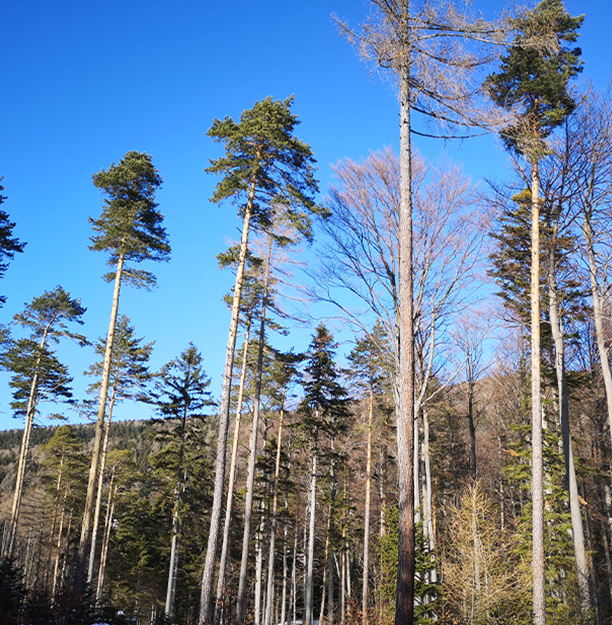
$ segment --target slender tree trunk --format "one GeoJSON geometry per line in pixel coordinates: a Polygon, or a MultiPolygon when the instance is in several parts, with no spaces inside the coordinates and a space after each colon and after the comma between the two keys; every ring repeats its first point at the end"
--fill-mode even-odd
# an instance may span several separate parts
{"type": "MultiPolygon", "coordinates": [[[[41,359],[41,353],[37,358],[35,369],[30,388],[26,412],[24,428],[18,464],[16,481],[10,519],[8,529],[8,535],[5,545],[5,552],[2,554],[6,557],[10,557],[13,551],[17,530],[25,480],[25,475],[29,452],[30,452],[30,441],[34,420],[36,410],[39,374],[41,359]]],[[[42,351],[44,349],[50,328],[55,318],[46,326],[38,348],[42,351]]]]}
{"type": "MultiPolygon", "coordinates": [[[[287,546],[288,527],[285,521],[283,532],[283,550],[282,561],[283,565],[282,586],[281,611],[280,624],[284,625],[286,621],[287,594],[288,580],[287,546]]],[[[287,502],[285,502],[285,508],[289,507],[288,506],[287,502]]]]}
{"type": "MultiPolygon", "coordinates": [[[[284,423],[284,402],[286,390],[286,385],[282,394],[277,442],[273,491],[269,548],[269,552],[266,589],[267,588],[266,612],[264,621],[264,625],[271,625],[272,600],[274,585],[274,562],[278,508],[278,496],[280,473],[283,429],[284,423]]],[[[284,609],[284,598],[283,600],[283,611],[284,609]]],[[[284,625],[284,621],[280,622],[284,625]]]]}
{"type": "Polygon", "coordinates": [[[258,340],[258,352],[253,412],[251,444],[246,488],[245,505],[245,512],[242,551],[236,612],[236,625],[243,625],[246,615],[246,581],[250,536],[251,514],[253,505],[255,468],[256,463],[262,381],[267,303],[268,298],[272,243],[272,236],[268,237],[268,247],[264,273],[261,316],[258,340]]]}
{"type": "Polygon", "coordinates": [[[239,438],[244,391],[247,369],[248,351],[250,343],[250,331],[252,315],[252,307],[247,318],[242,356],[242,363],[235,417],[234,436],[232,446],[232,453],[230,463],[224,522],[224,526],[217,584],[213,623],[219,625],[223,609],[225,585],[225,574],[229,549],[231,518],[232,513],[239,438]]]}
{"type": "MultiPolygon", "coordinates": [[[[423,452],[425,485],[424,508],[424,525],[425,537],[427,538],[429,550],[433,553],[436,547],[435,540],[435,532],[431,467],[430,443],[429,430],[429,422],[427,409],[425,407],[422,412],[423,428],[423,452]]],[[[437,570],[435,567],[428,573],[430,582],[437,583],[437,570]]]]}
{"type": "Polygon", "coordinates": [[[531,389],[532,411],[532,458],[533,546],[532,563],[533,585],[533,603],[534,625],[545,625],[546,619],[545,590],[544,513],[542,409],[541,396],[540,316],[540,268],[539,179],[538,163],[535,159],[532,164],[532,219],[531,242],[531,389]]]}
{"type": "Polygon", "coordinates": [[[610,365],[608,350],[605,343],[604,316],[602,290],[598,277],[598,270],[594,245],[590,211],[585,211],[583,223],[583,232],[586,244],[589,267],[591,291],[593,304],[593,315],[596,333],[596,339],[605,390],[609,430],[612,437],[612,373],[610,365]]]}
{"type": "Polygon", "coordinates": [[[395,625],[409,625],[413,624],[415,555],[414,508],[414,485],[413,481],[414,465],[413,447],[414,425],[414,344],[413,321],[413,250],[412,227],[412,186],[410,120],[411,99],[409,84],[410,67],[409,0],[403,0],[401,12],[402,44],[405,57],[400,64],[399,77],[400,91],[400,175],[398,317],[399,335],[399,365],[397,391],[399,401],[397,413],[397,447],[399,495],[398,576],[397,581],[395,625]]]}
{"type": "Polygon", "coordinates": [[[310,490],[309,501],[309,524],[308,543],[306,557],[305,588],[305,608],[304,625],[313,625],[313,582],[314,560],[315,519],[316,503],[317,458],[316,441],[312,449],[310,490]]]}
{"type": "Polygon", "coordinates": [[[362,624],[367,625],[368,619],[369,591],[369,552],[370,526],[371,506],[372,440],[373,420],[374,390],[372,376],[370,376],[370,386],[367,429],[366,468],[366,487],[365,498],[364,521],[363,560],[362,606],[362,624]]]}
{"type": "Polygon", "coordinates": [[[117,486],[114,482],[116,473],[112,471],[110,480],[106,514],[101,551],[96,592],[96,604],[100,604],[102,599],[104,586],[106,568],[112,527],[114,515],[114,510],[117,490],[117,486]]]}
{"type": "Polygon", "coordinates": [[[53,603],[55,597],[60,568],[60,564],[62,553],[63,533],[63,529],[66,510],[66,504],[68,491],[66,489],[64,492],[63,504],[60,516],[59,523],[54,562],[51,590],[51,598],[53,603]]]}
{"type": "MultiPolygon", "coordinates": [[[[323,622],[325,613],[326,596],[329,589],[329,581],[332,570],[329,565],[330,561],[330,540],[332,521],[332,507],[330,504],[328,512],[328,517],[327,528],[324,552],[324,560],[323,571],[324,573],[322,587],[322,597],[319,615],[319,623],[323,622]]],[[[332,625],[334,621],[329,620],[330,625],[332,625]]],[[[332,599],[330,595],[330,602],[332,599]]]]}
{"type": "Polygon", "coordinates": [[[110,429],[113,411],[116,395],[117,380],[116,378],[117,372],[115,372],[115,378],[113,384],[104,433],[104,438],[100,460],[99,477],[98,481],[93,524],[91,538],[87,583],[91,586],[93,581],[96,548],[97,544],[97,538],[102,502],[104,475],[110,436],[110,429]]]}
{"type": "Polygon", "coordinates": [[[565,372],[564,341],[558,307],[558,301],[554,267],[554,248],[552,245],[548,255],[548,278],[549,312],[551,326],[555,349],[555,365],[557,380],[557,391],[559,399],[559,406],[567,487],[568,487],[574,549],[578,579],[578,585],[581,608],[581,615],[583,620],[592,606],[589,587],[589,576],[580,507],[570,429],[567,381],[565,372]]]}
{"type": "Polygon", "coordinates": [[[75,591],[82,592],[87,555],[89,550],[91,521],[97,484],[99,477],[100,460],[110,373],[112,353],[124,264],[124,257],[122,253],[118,258],[114,287],[113,299],[105,349],[98,410],[93,449],[88,481],[87,492],[83,516],[75,582],[75,591]]]}
{"type": "Polygon", "coordinates": [[[200,602],[199,625],[209,625],[213,579],[219,531],[225,477],[227,442],[229,422],[231,383],[241,298],[250,224],[255,196],[256,180],[256,174],[253,174],[245,211],[232,308],[230,325],[223,378],[222,394],[216,455],[212,510],[205,562],[202,577],[200,602]]]}
{"type": "Polygon", "coordinates": [[[261,625],[262,605],[262,588],[263,566],[263,546],[264,526],[265,522],[264,515],[263,504],[261,501],[258,507],[261,514],[260,521],[255,536],[256,549],[255,568],[254,606],[254,625],[261,625]]]}

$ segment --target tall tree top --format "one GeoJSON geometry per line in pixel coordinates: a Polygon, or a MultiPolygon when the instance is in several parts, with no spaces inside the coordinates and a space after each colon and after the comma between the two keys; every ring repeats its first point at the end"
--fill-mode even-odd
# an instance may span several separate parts
{"type": "MultiPolygon", "coordinates": [[[[163,216],[157,209],[155,194],[162,181],[148,154],[130,150],[117,164],[112,164],[108,170],[102,170],[92,177],[94,185],[102,191],[105,196],[103,214],[97,219],[89,218],[95,233],[91,238],[92,244],[89,248],[96,251],[105,251],[110,254],[108,265],[115,266],[121,256],[128,261],[140,262],[144,260],[169,260],[170,250],[167,234],[162,224],[163,216]]],[[[130,270],[126,274],[126,278],[136,284],[154,284],[154,277],[148,272],[130,270]]],[[[115,273],[104,276],[108,281],[114,279],[115,273]]]]}
{"type": "MultiPolygon", "coordinates": [[[[26,244],[21,242],[13,235],[13,230],[15,223],[11,222],[9,216],[5,211],[0,209],[0,276],[1,278],[8,267],[8,261],[13,259],[14,255],[22,252],[26,244]]],[[[1,183],[2,179],[0,177],[0,204],[1,206],[6,198],[1,192],[5,189],[1,183]]],[[[0,296],[0,306],[6,301],[6,296],[0,296]]]]}
{"type": "Polygon", "coordinates": [[[517,33],[507,54],[502,57],[500,70],[485,79],[485,86],[494,102],[506,110],[515,110],[518,120],[503,131],[502,136],[508,148],[532,158],[542,153],[543,146],[541,141],[575,109],[576,104],[568,89],[569,80],[582,70],[580,48],[571,46],[577,39],[584,16],[571,17],[565,8],[562,0],[542,0],[533,10],[516,19],[514,25],[517,33]]]}
{"type": "MultiPolygon", "coordinates": [[[[225,155],[211,162],[206,172],[222,174],[223,178],[217,185],[211,200],[215,203],[230,198],[237,202],[245,198],[254,184],[255,194],[253,222],[256,227],[265,228],[270,225],[272,210],[275,205],[283,206],[291,222],[307,240],[311,238],[311,224],[308,213],[326,214],[324,210],[316,206],[313,196],[319,190],[314,176],[315,163],[310,146],[294,137],[294,131],[300,120],[291,111],[293,96],[281,101],[267,97],[242,113],[238,122],[229,117],[214,120],[208,134],[213,140],[225,144],[225,155]]],[[[240,206],[240,213],[244,213],[244,206],[240,206]]]]}
{"type": "Polygon", "coordinates": [[[46,291],[40,296],[33,299],[31,303],[25,306],[23,312],[17,313],[14,317],[15,322],[25,328],[29,328],[32,332],[32,339],[38,339],[43,338],[57,342],[59,338],[63,336],[76,340],[82,345],[87,344],[86,337],[68,330],[67,323],[83,324],[82,316],[87,311],[81,304],[81,300],[73,297],[59,285],[52,291],[46,291]]]}

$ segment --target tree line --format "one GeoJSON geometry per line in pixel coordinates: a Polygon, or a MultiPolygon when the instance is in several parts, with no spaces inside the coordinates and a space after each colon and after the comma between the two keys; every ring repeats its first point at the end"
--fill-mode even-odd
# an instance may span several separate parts
{"type": "MultiPolygon", "coordinates": [[[[364,56],[396,79],[400,104],[400,154],[387,149],[337,164],[327,198],[320,202],[312,148],[297,138],[293,99],[264,98],[239,116],[214,120],[207,135],[224,149],[205,171],[220,177],[211,201],[234,204],[242,221],[241,241],[217,257],[236,279],[227,300],[231,313],[220,402],[213,402],[200,351],[191,343],[157,373],[148,369],[152,348],[119,310],[121,286],[152,287],[156,277],[140,263],[169,260],[170,246],[155,196],[162,181],[148,154],[133,151],[92,178],[105,197],[101,216],[92,219],[91,250],[106,253],[113,296],[108,332],[94,345],[99,360],[90,367],[92,400],[80,406],[97,414],[91,442],[80,440],[74,426],[58,426],[44,444],[33,445],[36,419],[44,402],[73,402],[70,373],[52,349],[60,341],[89,342],[77,330],[86,309],[60,286],[33,299],[13,320],[25,337],[4,336],[1,365],[10,373],[14,413],[25,420],[20,444],[3,451],[1,584],[8,622],[89,622],[98,615],[111,622],[215,624],[330,623],[606,623],[612,616],[612,588],[610,464],[612,421],[608,274],[612,118],[608,94],[570,86],[582,69],[577,39],[583,17],[570,17],[561,0],[542,0],[536,7],[493,24],[448,5],[373,0],[372,18],[357,29],[338,21],[341,30],[364,56]],[[311,295],[337,307],[354,342],[343,361],[329,324],[319,323],[303,352],[279,350],[275,336],[289,333],[288,291],[298,287],[289,269],[300,246],[313,244],[316,231],[318,264],[311,295]],[[514,171],[508,180],[478,192],[456,165],[425,160],[412,146],[419,135],[463,136],[482,129],[499,132],[514,171]],[[147,403],[157,418],[136,436],[118,441],[112,410],[123,399],[147,403]],[[499,306],[483,310],[481,290],[486,273],[499,289],[499,306]],[[418,130],[414,120],[432,120],[431,133],[418,130]]],[[[0,237],[5,263],[24,250],[6,213],[1,212],[0,237]]]]}

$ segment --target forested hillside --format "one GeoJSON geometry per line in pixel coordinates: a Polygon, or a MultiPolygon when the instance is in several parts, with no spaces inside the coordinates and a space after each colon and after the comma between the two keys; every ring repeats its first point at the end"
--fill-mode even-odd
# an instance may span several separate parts
{"type": "MultiPolygon", "coordinates": [[[[162,198],[163,173],[151,153],[131,149],[90,177],[102,205],[89,218],[89,252],[103,261],[107,317],[93,336],[86,324],[87,302],[58,283],[32,297],[0,327],[0,365],[8,396],[1,414],[12,416],[20,427],[0,432],[0,625],[317,625],[541,625],[612,624],[612,405],[610,264],[612,253],[612,93],[591,84],[578,42],[585,16],[572,16],[562,0],[544,0],[487,21],[467,3],[371,0],[371,11],[360,25],[334,16],[334,25],[370,66],[387,77],[398,93],[399,149],[383,148],[327,166],[304,136],[294,97],[263,96],[232,117],[222,110],[207,122],[210,153],[202,157],[205,175],[215,180],[208,206],[210,224],[231,212],[239,234],[217,255],[203,248],[225,277],[226,326],[200,322],[209,337],[228,337],[225,350],[204,353],[193,339],[160,365],[155,341],[184,330],[197,299],[174,301],[173,318],[146,302],[162,274],[204,292],[200,314],[211,304],[212,285],[201,283],[197,265],[175,275],[163,273],[177,251],[162,198]],[[479,182],[469,179],[458,162],[419,151],[420,140],[469,142],[476,135],[498,141],[508,161],[502,180],[491,181],[483,158],[479,182]],[[143,336],[132,316],[162,317],[159,336],[143,336]],[[87,370],[77,373],[76,353],[87,353],[87,370]],[[207,371],[209,363],[222,373],[218,387],[207,371]]],[[[12,189],[0,193],[0,278],[30,252],[10,214],[12,189]]]]}

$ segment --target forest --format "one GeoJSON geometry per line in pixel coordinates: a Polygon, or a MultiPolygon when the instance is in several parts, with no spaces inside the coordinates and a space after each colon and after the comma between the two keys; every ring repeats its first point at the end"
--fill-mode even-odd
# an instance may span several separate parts
{"type": "MultiPolygon", "coordinates": [[[[335,17],[336,28],[368,65],[389,76],[398,94],[400,150],[376,149],[360,160],[345,158],[332,167],[330,188],[320,189],[315,151],[301,138],[294,98],[263,97],[239,115],[209,119],[207,137],[221,149],[204,170],[216,183],[210,203],[235,211],[241,234],[215,260],[231,283],[227,296],[227,347],[224,354],[203,354],[193,341],[177,348],[175,357],[159,368],[152,366],[155,337],[143,337],[130,317],[125,292],[156,287],[156,268],[174,253],[158,196],[163,175],[147,152],[131,150],[91,177],[103,200],[100,212],[90,218],[89,249],[106,261],[110,319],[101,339],[83,334],[84,302],[60,285],[43,291],[0,327],[0,366],[10,384],[10,411],[22,427],[0,432],[0,620],[3,625],[391,625],[567,625],[612,624],[612,407],[610,262],[612,254],[612,92],[593,87],[578,42],[585,16],[571,16],[562,0],[544,0],[488,22],[460,3],[371,0],[371,14],[360,26],[335,17]],[[429,120],[429,138],[469,141],[476,133],[498,138],[507,158],[506,179],[476,186],[455,162],[422,155],[414,117],[429,120]],[[94,358],[85,372],[87,398],[75,392],[75,371],[62,360],[64,345],[88,347],[94,358]],[[204,358],[224,360],[221,393],[215,398],[204,358]],[[123,405],[139,406],[149,419],[117,420],[117,410],[123,405]],[[291,338],[297,324],[308,328],[309,344],[301,346],[291,338]],[[315,319],[304,310],[314,300],[330,312],[315,319]],[[295,273],[305,247],[311,251],[307,271],[295,273]],[[74,409],[89,420],[68,418],[74,409]]],[[[0,178],[0,278],[28,248],[11,217],[11,188],[0,178]]]]}

